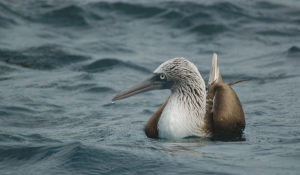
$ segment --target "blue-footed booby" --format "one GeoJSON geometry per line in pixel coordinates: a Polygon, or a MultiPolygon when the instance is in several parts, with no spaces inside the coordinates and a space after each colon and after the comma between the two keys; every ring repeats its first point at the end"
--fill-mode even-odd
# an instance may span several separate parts
{"type": "Polygon", "coordinates": [[[134,86],[120,93],[113,98],[111,102],[126,98],[142,92],[158,89],[171,89],[171,94],[161,107],[157,110],[147,123],[145,127],[145,134],[150,138],[154,138],[177,139],[191,136],[206,137],[210,137],[216,134],[229,134],[239,132],[245,129],[246,122],[242,106],[239,99],[234,91],[230,86],[245,80],[241,80],[225,84],[220,74],[217,57],[217,54],[213,54],[211,69],[208,83],[206,84],[200,74],[196,66],[189,61],[181,57],[172,59],[163,63],[149,76],[134,86]]]}

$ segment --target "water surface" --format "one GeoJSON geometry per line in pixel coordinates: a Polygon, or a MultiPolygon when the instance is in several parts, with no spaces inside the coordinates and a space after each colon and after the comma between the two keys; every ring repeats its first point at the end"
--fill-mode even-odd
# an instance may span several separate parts
{"type": "Polygon", "coordinates": [[[166,1],[162,0],[150,1],[103,1],[91,0],[82,2],[78,0],[68,1],[2,0],[0,6],[0,174],[197,174],[298,174],[300,157],[300,115],[300,88],[300,4],[297,0],[281,1],[263,1],[255,0],[247,2],[235,0],[223,1],[166,1]],[[237,138],[193,138],[177,140],[150,139],[145,136],[143,129],[147,121],[171,93],[167,90],[146,92],[111,104],[111,99],[118,93],[145,78],[163,62],[176,57],[184,57],[196,65],[204,79],[208,80],[211,58],[214,52],[218,54],[220,70],[225,81],[229,82],[241,79],[253,79],[233,86],[243,106],[246,118],[246,133],[237,138]]]}

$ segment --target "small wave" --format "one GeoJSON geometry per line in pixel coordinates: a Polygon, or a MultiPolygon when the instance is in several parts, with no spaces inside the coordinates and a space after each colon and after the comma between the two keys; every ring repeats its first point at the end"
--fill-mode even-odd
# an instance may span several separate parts
{"type": "Polygon", "coordinates": [[[265,1],[262,2],[256,2],[254,6],[255,7],[263,9],[278,9],[283,8],[286,6],[278,4],[265,1]]]}
{"type": "MultiPolygon", "coordinates": [[[[222,78],[227,82],[235,81],[241,79],[246,79],[258,82],[260,84],[264,84],[268,82],[275,81],[279,81],[283,79],[287,79],[295,77],[298,77],[298,75],[288,75],[285,73],[278,73],[276,74],[269,74],[263,77],[257,76],[250,75],[252,76],[246,75],[241,75],[237,74],[231,75],[226,74],[222,75],[222,78]]],[[[249,81],[246,81],[242,83],[247,83],[249,81]]]]}
{"type": "MultiPolygon", "coordinates": [[[[15,69],[16,71],[16,69],[8,67],[9,66],[4,66],[0,65],[0,74],[3,74],[14,71],[15,69]]],[[[1,56],[0,55],[0,57],[1,57],[1,56]]]]}
{"type": "Polygon", "coordinates": [[[4,134],[0,134],[0,142],[6,143],[9,142],[24,142],[29,141],[27,142],[42,143],[61,143],[61,141],[55,140],[54,140],[50,138],[45,137],[39,134],[25,135],[19,134],[21,135],[4,134]]]}
{"type": "Polygon", "coordinates": [[[277,36],[288,37],[294,36],[298,36],[300,31],[294,29],[290,29],[280,30],[276,29],[278,30],[267,30],[255,32],[258,34],[263,35],[277,36]]]}
{"type": "Polygon", "coordinates": [[[165,11],[164,9],[156,7],[150,6],[145,6],[141,4],[135,4],[120,2],[115,3],[99,2],[100,3],[95,3],[90,6],[92,6],[101,10],[110,11],[110,12],[113,11],[121,13],[127,15],[133,16],[137,18],[149,18],[159,14],[165,11]]]}
{"type": "Polygon", "coordinates": [[[110,41],[104,41],[106,42],[97,43],[91,42],[93,43],[87,43],[87,46],[98,52],[117,53],[133,53],[135,52],[122,44],[114,42],[115,43],[108,42],[110,41]]]}
{"type": "Polygon", "coordinates": [[[78,84],[80,85],[70,86],[61,86],[57,88],[60,89],[70,91],[74,91],[80,89],[84,89],[92,87],[96,85],[97,84],[78,84]]]}
{"type": "Polygon", "coordinates": [[[55,45],[44,45],[46,46],[34,47],[25,50],[17,51],[4,50],[0,50],[0,60],[6,61],[7,63],[20,65],[24,67],[35,69],[46,70],[50,70],[73,63],[86,60],[89,58],[82,56],[69,54],[57,48],[59,47],[55,45]]]}
{"type": "Polygon", "coordinates": [[[5,143],[10,142],[21,142],[25,140],[22,138],[23,137],[7,134],[0,134],[0,142],[4,143],[7,142],[5,143]]]}
{"type": "Polygon", "coordinates": [[[74,91],[79,90],[83,92],[90,93],[98,93],[109,92],[113,92],[115,91],[111,88],[107,87],[97,87],[96,84],[78,84],[80,85],[70,86],[61,86],[57,88],[60,89],[70,91],[74,91]]]}
{"type": "Polygon", "coordinates": [[[93,93],[98,93],[109,92],[113,92],[115,91],[111,88],[107,87],[95,87],[88,89],[84,92],[93,93]]]}
{"type": "Polygon", "coordinates": [[[217,22],[211,22],[214,21],[213,16],[214,13],[227,13],[228,17],[230,12],[235,18],[241,14],[243,10],[230,3],[219,3],[209,6],[204,5],[195,3],[185,3],[171,2],[163,3],[159,6],[154,6],[137,4],[119,3],[106,3],[102,2],[100,3],[93,4],[93,6],[99,9],[111,12],[121,13],[125,15],[137,18],[149,18],[160,19],[162,24],[167,24],[171,26],[177,28],[186,28],[190,32],[197,33],[203,35],[208,35],[219,34],[229,30],[226,26],[217,22]]]}
{"type": "Polygon", "coordinates": [[[14,19],[8,18],[14,16],[14,13],[6,6],[0,2],[0,27],[2,27],[6,28],[10,25],[12,24],[16,24],[16,21],[14,19]]]}
{"type": "Polygon", "coordinates": [[[11,24],[16,24],[16,22],[14,20],[10,19],[0,16],[0,27],[5,27],[5,28],[9,26],[11,24]]]}
{"type": "Polygon", "coordinates": [[[300,58],[300,48],[295,46],[292,46],[292,47],[288,49],[287,53],[287,57],[298,58],[300,58]]]}
{"type": "Polygon", "coordinates": [[[194,32],[201,35],[213,35],[217,34],[222,33],[228,30],[229,29],[225,26],[220,24],[203,24],[199,25],[195,27],[188,31],[193,32],[194,32]]]}
{"type": "Polygon", "coordinates": [[[80,69],[81,71],[92,72],[96,72],[103,71],[117,67],[125,67],[148,73],[152,72],[143,67],[138,66],[131,63],[124,62],[117,59],[109,58],[105,58],[96,61],[88,65],[84,66],[80,69]]]}
{"type": "Polygon", "coordinates": [[[31,110],[26,108],[13,106],[8,106],[10,107],[4,107],[3,109],[11,111],[17,111],[22,112],[33,113],[35,112],[31,110]]]}
{"type": "Polygon", "coordinates": [[[51,11],[40,16],[37,21],[43,23],[47,23],[52,24],[56,26],[66,26],[64,27],[73,26],[81,26],[85,27],[89,25],[87,21],[87,19],[98,20],[103,20],[103,18],[102,17],[98,15],[83,9],[74,5],[69,6],[65,7],[55,10],[51,11]]]}

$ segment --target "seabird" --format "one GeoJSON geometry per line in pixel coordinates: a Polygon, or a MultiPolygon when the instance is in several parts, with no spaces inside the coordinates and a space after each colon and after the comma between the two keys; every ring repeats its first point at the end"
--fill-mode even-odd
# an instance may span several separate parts
{"type": "Polygon", "coordinates": [[[149,76],[134,86],[116,95],[111,102],[129,97],[142,92],[158,89],[171,89],[171,94],[169,97],[148,121],[145,127],[145,134],[150,138],[154,138],[177,139],[191,136],[206,137],[210,137],[219,134],[228,134],[240,132],[245,129],[246,124],[243,109],[239,99],[234,90],[229,86],[247,80],[240,80],[226,84],[223,80],[219,70],[217,54],[213,54],[211,69],[208,83],[206,84],[200,74],[196,66],[186,59],[180,57],[172,59],[163,63],[149,76]]]}

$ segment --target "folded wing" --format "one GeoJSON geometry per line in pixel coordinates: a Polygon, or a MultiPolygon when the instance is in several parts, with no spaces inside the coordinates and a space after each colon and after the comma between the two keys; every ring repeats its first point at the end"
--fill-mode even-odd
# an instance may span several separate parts
{"type": "Polygon", "coordinates": [[[236,81],[228,84],[224,83],[219,70],[218,62],[217,58],[217,54],[213,54],[211,70],[210,71],[210,75],[208,83],[207,92],[207,112],[211,112],[209,116],[213,118],[212,119],[213,124],[215,133],[228,134],[238,132],[245,128],[246,125],[244,113],[241,103],[234,90],[229,86],[243,81],[243,80],[236,81]]]}

